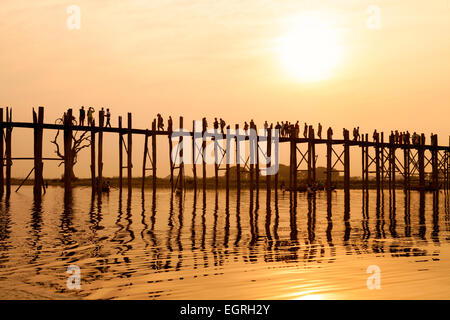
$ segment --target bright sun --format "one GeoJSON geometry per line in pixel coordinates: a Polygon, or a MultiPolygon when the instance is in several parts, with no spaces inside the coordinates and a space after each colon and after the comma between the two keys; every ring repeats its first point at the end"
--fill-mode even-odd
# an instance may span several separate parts
{"type": "Polygon", "coordinates": [[[287,33],[280,37],[278,46],[280,58],[282,63],[288,72],[294,77],[300,81],[309,82],[315,82],[329,78],[332,74],[333,69],[337,66],[341,58],[341,49],[338,43],[338,35],[335,29],[329,26],[326,19],[318,15],[310,14],[296,17],[293,21],[293,25],[289,29],[287,33]]]}

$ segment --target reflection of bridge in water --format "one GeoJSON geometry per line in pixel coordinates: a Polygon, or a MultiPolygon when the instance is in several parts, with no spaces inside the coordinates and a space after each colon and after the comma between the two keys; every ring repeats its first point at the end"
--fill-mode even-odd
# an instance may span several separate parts
{"type": "MultiPolygon", "coordinates": [[[[119,200],[119,210],[116,222],[118,228],[110,241],[116,244],[117,252],[127,263],[132,264],[131,257],[127,257],[137,237],[141,237],[145,244],[146,266],[156,270],[182,270],[184,260],[193,258],[193,269],[222,265],[241,256],[245,263],[270,262],[315,263],[333,263],[337,258],[337,250],[345,250],[345,255],[383,254],[393,257],[436,256],[436,251],[430,253],[424,244],[430,241],[434,244],[437,251],[441,241],[449,242],[449,238],[440,236],[440,230],[447,234],[450,230],[449,202],[446,195],[441,193],[445,203],[444,211],[440,212],[438,191],[432,194],[432,213],[431,228],[427,232],[426,211],[426,196],[425,192],[404,193],[400,212],[390,198],[378,197],[373,193],[376,206],[369,208],[369,198],[363,201],[361,220],[351,218],[350,205],[346,203],[342,207],[333,210],[332,193],[322,193],[326,198],[326,217],[317,216],[316,196],[307,196],[304,211],[306,221],[299,218],[299,206],[293,195],[287,192],[282,201],[289,197],[289,214],[288,233],[284,225],[280,234],[280,215],[277,196],[272,206],[260,207],[259,192],[250,192],[247,199],[246,210],[242,212],[240,195],[234,199],[236,203],[231,207],[229,195],[226,195],[224,208],[219,206],[219,193],[215,193],[214,203],[208,212],[206,194],[193,194],[192,207],[186,209],[184,198],[170,193],[169,210],[166,228],[161,229],[156,226],[158,218],[158,207],[157,194],[153,193],[150,210],[147,211],[145,197],[141,198],[142,203],[141,220],[142,227],[138,236],[130,226],[137,223],[131,212],[132,203],[129,196],[124,208],[121,196],[119,200]],[[411,212],[411,196],[418,197],[418,206],[411,212]],[[441,230],[442,226],[439,219],[441,213],[445,218],[445,229],[441,230]],[[207,216],[212,213],[212,223],[207,224],[207,216]],[[321,225],[317,231],[318,219],[321,225]]],[[[91,222],[94,233],[101,223],[101,212],[102,200],[92,198],[91,222]]]]}
{"type": "MultiPolygon", "coordinates": [[[[398,191],[396,202],[386,193],[351,191],[349,204],[343,191],[319,192],[312,196],[303,194],[299,197],[289,192],[273,195],[268,202],[265,192],[250,191],[239,194],[224,192],[188,192],[180,196],[167,190],[149,191],[144,195],[130,195],[113,192],[107,197],[91,196],[88,214],[80,209],[78,197],[92,193],[77,188],[76,193],[65,193],[60,213],[53,217],[55,234],[48,234],[49,215],[45,197],[42,202],[36,200],[32,206],[28,224],[29,235],[25,245],[30,246],[21,260],[26,268],[38,267],[41,273],[55,273],[58,265],[77,264],[84,270],[83,281],[89,283],[104,279],[130,279],[136,275],[151,274],[148,283],[164,282],[185,277],[211,276],[223,273],[223,268],[240,262],[239,269],[246,265],[258,268],[274,266],[278,268],[291,267],[311,268],[315,266],[332,264],[343,260],[345,256],[371,256],[438,261],[442,246],[449,244],[450,224],[449,199],[445,193],[406,192],[398,191]],[[49,260],[52,264],[42,269],[49,260]]],[[[17,225],[12,223],[9,198],[0,207],[0,266],[5,266],[12,258],[10,252],[16,249],[8,243],[17,225]]],[[[3,268],[2,276],[16,269],[3,268]]],[[[156,291],[148,294],[157,298],[161,293],[156,291]]]]}

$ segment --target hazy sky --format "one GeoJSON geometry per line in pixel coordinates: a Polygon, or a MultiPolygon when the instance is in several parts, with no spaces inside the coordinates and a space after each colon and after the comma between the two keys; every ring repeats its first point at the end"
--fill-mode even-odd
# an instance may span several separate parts
{"type": "MultiPolygon", "coordinates": [[[[374,128],[387,131],[393,129],[439,133],[441,143],[448,144],[450,107],[450,2],[446,0],[425,1],[415,0],[324,0],[320,1],[280,0],[209,0],[187,1],[153,0],[74,0],[70,1],[44,0],[2,0],[0,4],[0,105],[13,107],[15,121],[31,121],[31,107],[42,105],[46,107],[45,122],[52,122],[68,107],[77,108],[82,105],[111,107],[115,126],[117,115],[133,111],[135,128],[150,127],[152,119],[159,111],[164,117],[184,115],[186,124],[191,124],[194,119],[222,117],[229,123],[241,122],[253,118],[256,122],[286,120],[333,126],[339,137],[343,127],[361,126],[361,131],[372,132],[374,128]],[[279,39],[291,32],[298,16],[313,12],[334,34],[341,53],[339,61],[326,79],[310,82],[293,77],[280,57],[279,39]],[[68,30],[68,5],[78,5],[81,10],[81,30],[68,30]],[[371,4],[381,8],[380,30],[369,29],[367,24],[371,4]]],[[[16,129],[14,133],[13,157],[31,155],[32,131],[16,129]]],[[[117,175],[117,136],[106,137],[105,175],[117,175]]],[[[168,158],[164,140],[159,140],[161,176],[166,174],[168,158]]],[[[78,176],[87,176],[89,152],[85,150],[75,170],[78,176]]],[[[134,175],[140,175],[142,139],[136,138],[134,175]]],[[[13,176],[25,176],[32,167],[32,163],[14,162],[13,176]]],[[[50,163],[45,163],[44,174],[49,177],[59,176],[63,170],[50,163]]],[[[44,154],[52,156],[53,148],[47,135],[44,154]]],[[[358,174],[359,157],[355,159],[352,174],[358,174]]]]}

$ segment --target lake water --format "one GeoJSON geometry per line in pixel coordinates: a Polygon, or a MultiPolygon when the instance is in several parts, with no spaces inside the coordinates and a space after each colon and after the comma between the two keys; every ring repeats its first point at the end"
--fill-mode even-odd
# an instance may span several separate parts
{"type": "Polygon", "coordinates": [[[235,190],[231,190],[228,201],[225,191],[207,191],[206,195],[189,191],[182,197],[172,196],[168,189],[157,190],[155,197],[150,189],[143,195],[136,188],[129,199],[127,191],[121,195],[115,190],[100,199],[92,199],[90,188],[75,188],[72,196],[65,196],[62,188],[50,186],[41,203],[33,203],[32,187],[23,187],[19,193],[13,193],[8,201],[2,200],[0,207],[0,298],[9,299],[289,299],[450,299],[450,219],[448,201],[443,192],[439,194],[411,192],[408,198],[398,189],[395,206],[387,190],[377,203],[376,191],[371,191],[363,205],[362,191],[351,190],[349,205],[345,206],[343,191],[333,192],[328,200],[326,193],[318,193],[314,198],[299,193],[296,205],[287,193],[280,193],[276,202],[273,196],[267,209],[265,190],[252,194],[243,190],[238,200],[235,190]],[[81,289],[67,288],[67,267],[74,264],[80,268],[81,289]],[[379,289],[368,289],[367,278],[379,275],[379,289]]]}

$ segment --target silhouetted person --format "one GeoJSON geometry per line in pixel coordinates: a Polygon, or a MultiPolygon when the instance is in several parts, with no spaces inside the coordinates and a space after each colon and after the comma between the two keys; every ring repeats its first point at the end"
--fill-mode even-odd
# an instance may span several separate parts
{"type": "Polygon", "coordinates": [[[161,114],[158,113],[157,116],[157,130],[160,131],[160,130],[163,131],[164,129],[164,124],[163,119],[161,115],[161,114]]]}
{"type": "Polygon", "coordinates": [[[247,122],[245,120],[244,124],[244,128],[243,128],[245,132],[246,136],[248,133],[249,126],[247,122]]]}
{"type": "Polygon", "coordinates": [[[87,113],[88,121],[88,126],[91,126],[93,124],[94,118],[94,112],[95,112],[94,108],[90,107],[89,108],[87,113]]]}
{"type": "Polygon", "coordinates": [[[304,124],[304,133],[303,131],[304,138],[307,138],[308,132],[308,126],[306,122],[304,124]]]}
{"type": "Polygon", "coordinates": [[[221,118],[220,119],[220,127],[222,134],[224,133],[224,129],[226,125],[225,121],[221,118]]]}
{"type": "Polygon", "coordinates": [[[111,118],[111,114],[109,108],[107,108],[106,113],[106,123],[105,127],[109,127],[107,126],[111,127],[110,118],[111,118]]]}
{"type": "Polygon", "coordinates": [[[295,137],[298,138],[299,136],[299,121],[297,121],[294,127],[295,137]]]}
{"type": "Polygon", "coordinates": [[[318,132],[317,132],[319,139],[322,139],[322,126],[320,122],[318,125],[318,132]]]}
{"type": "Polygon", "coordinates": [[[84,106],[82,106],[79,112],[79,116],[80,126],[84,126],[85,115],[86,117],[84,106]]]}
{"type": "Polygon", "coordinates": [[[332,137],[333,133],[333,131],[331,127],[329,127],[327,131],[327,139],[329,135],[329,137],[332,137]]]}

